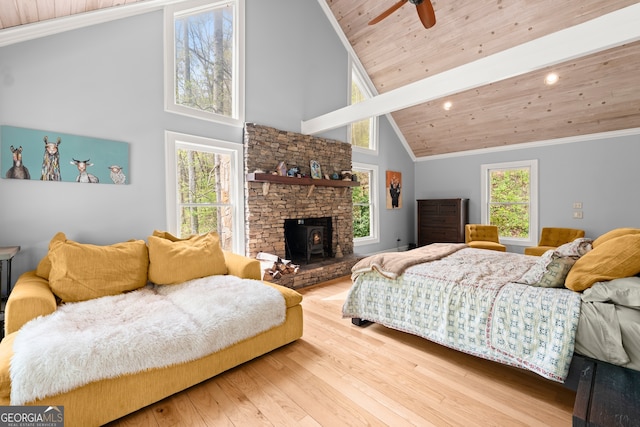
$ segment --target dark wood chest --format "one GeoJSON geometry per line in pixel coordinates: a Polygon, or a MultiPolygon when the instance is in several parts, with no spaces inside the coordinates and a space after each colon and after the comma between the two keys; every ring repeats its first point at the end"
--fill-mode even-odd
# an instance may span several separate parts
{"type": "Polygon", "coordinates": [[[445,243],[464,243],[465,239],[465,226],[468,222],[468,199],[461,199],[427,199],[417,200],[418,228],[418,246],[423,246],[428,244],[440,242],[445,243]]]}

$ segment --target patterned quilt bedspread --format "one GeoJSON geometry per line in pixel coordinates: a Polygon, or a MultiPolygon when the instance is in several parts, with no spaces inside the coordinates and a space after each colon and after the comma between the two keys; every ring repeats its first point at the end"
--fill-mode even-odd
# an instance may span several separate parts
{"type": "Polygon", "coordinates": [[[360,318],[382,324],[388,327],[414,334],[457,350],[498,362],[530,370],[546,378],[562,382],[566,379],[573,354],[575,337],[580,311],[580,295],[569,290],[541,288],[515,283],[535,262],[536,258],[518,254],[466,248],[441,259],[413,266],[396,279],[385,278],[374,271],[361,274],[355,279],[343,307],[343,317],[360,318]]]}

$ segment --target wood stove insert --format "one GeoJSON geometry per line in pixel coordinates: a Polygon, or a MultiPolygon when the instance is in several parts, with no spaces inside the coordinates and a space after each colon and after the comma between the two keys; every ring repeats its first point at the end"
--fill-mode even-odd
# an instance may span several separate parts
{"type": "Polygon", "coordinates": [[[293,260],[303,260],[308,264],[314,255],[319,255],[322,259],[332,255],[331,247],[332,223],[331,217],[326,217],[322,218],[285,219],[285,236],[286,258],[293,260]]]}

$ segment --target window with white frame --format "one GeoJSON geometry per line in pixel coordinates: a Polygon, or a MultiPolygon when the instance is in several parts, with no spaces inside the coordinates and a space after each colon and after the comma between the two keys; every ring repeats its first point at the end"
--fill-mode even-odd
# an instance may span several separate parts
{"type": "Polygon", "coordinates": [[[242,193],[243,183],[241,162],[242,158],[242,146],[239,144],[166,131],[166,141],[167,229],[180,237],[217,231],[223,249],[238,253],[244,253],[244,223],[243,216],[244,210],[242,193]]]}
{"type": "Polygon", "coordinates": [[[377,243],[379,240],[379,231],[377,201],[378,175],[378,169],[376,165],[372,165],[359,163],[353,163],[352,168],[353,174],[358,178],[359,186],[352,188],[353,218],[354,244],[366,244],[377,243]]]}
{"type": "Polygon", "coordinates": [[[242,33],[244,0],[213,1],[209,0],[193,0],[173,4],[165,8],[165,102],[167,111],[209,120],[240,126],[244,120],[243,89],[243,40],[242,33]]]}
{"type": "MultiPolygon", "coordinates": [[[[374,117],[350,124],[350,142],[355,149],[371,150],[375,151],[377,148],[377,131],[378,117],[374,117]]],[[[364,100],[372,97],[371,93],[368,89],[361,74],[352,63],[351,68],[351,84],[350,103],[355,104],[364,100]]]]}
{"type": "Polygon", "coordinates": [[[523,161],[481,165],[481,172],[482,191],[481,200],[482,206],[481,219],[482,223],[494,225],[498,227],[500,239],[502,243],[527,246],[536,244],[538,239],[538,160],[523,161]]]}

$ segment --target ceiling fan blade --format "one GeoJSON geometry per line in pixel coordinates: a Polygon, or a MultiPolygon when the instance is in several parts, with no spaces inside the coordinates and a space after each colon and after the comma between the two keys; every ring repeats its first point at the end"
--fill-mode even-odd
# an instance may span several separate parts
{"type": "Polygon", "coordinates": [[[370,21],[369,21],[368,25],[373,25],[381,21],[385,18],[392,14],[394,12],[407,2],[407,0],[400,0],[388,9],[378,16],[370,21]]]}
{"type": "Polygon", "coordinates": [[[420,3],[416,5],[417,11],[420,19],[423,25],[426,29],[433,27],[436,23],[436,19],[434,10],[432,4],[430,0],[425,0],[420,3]]]}

